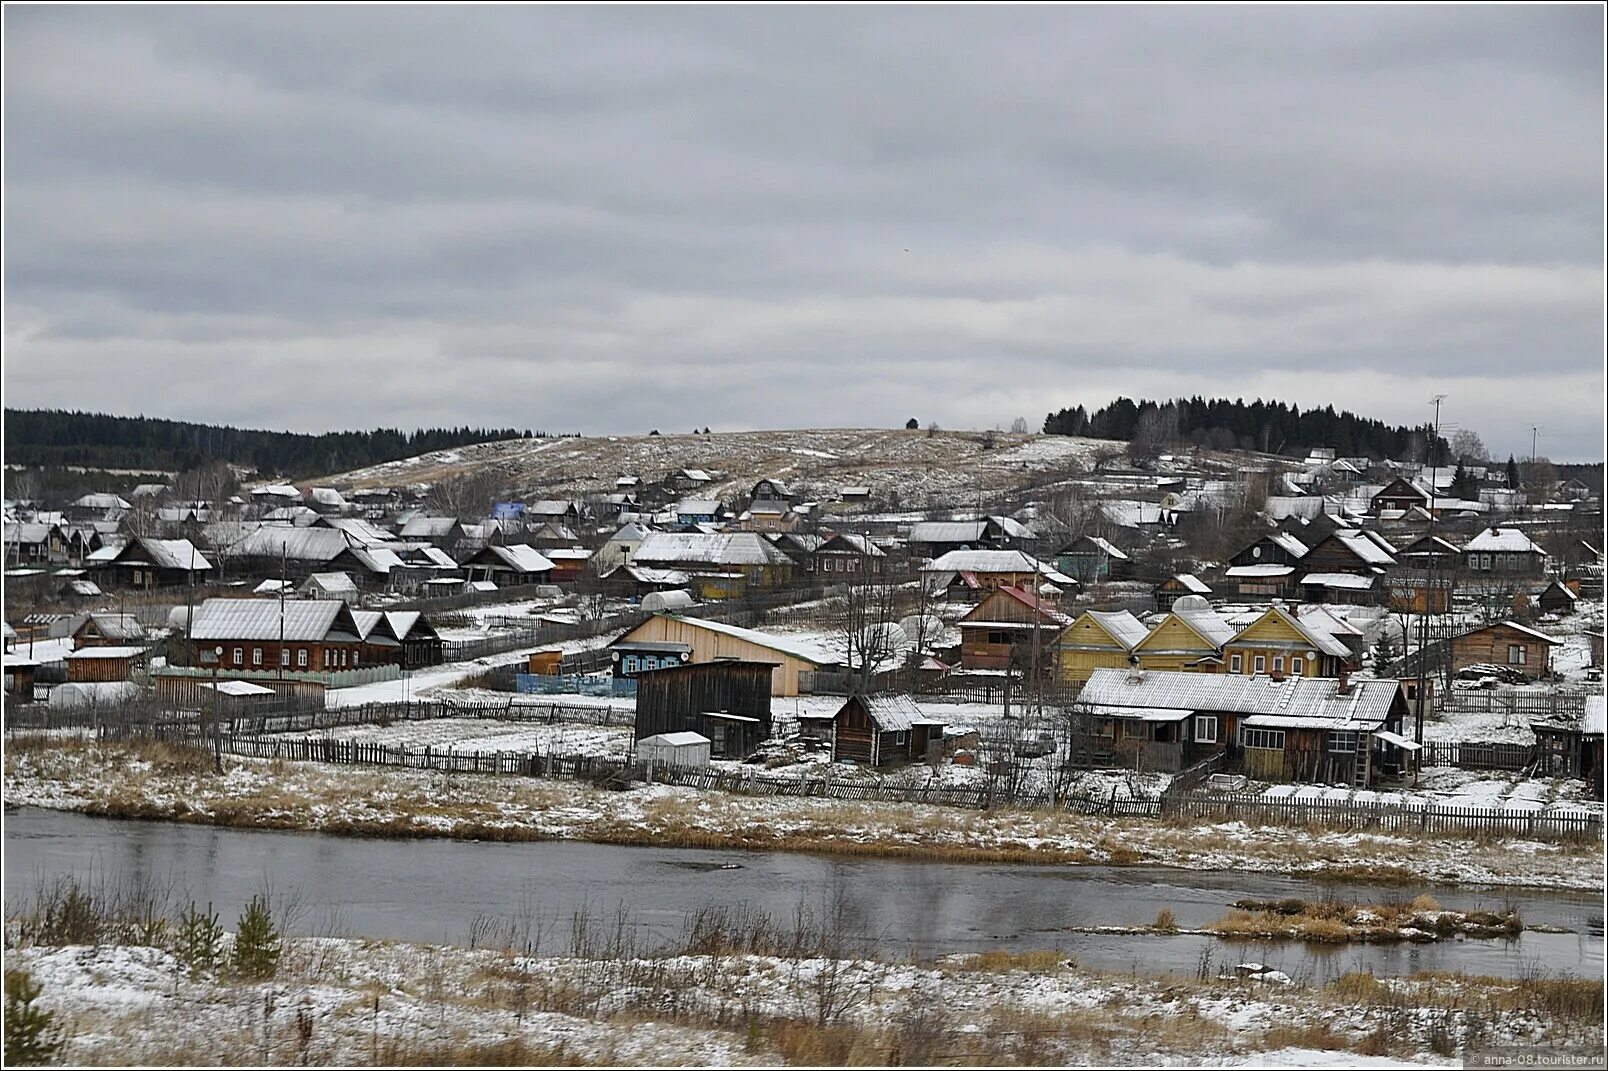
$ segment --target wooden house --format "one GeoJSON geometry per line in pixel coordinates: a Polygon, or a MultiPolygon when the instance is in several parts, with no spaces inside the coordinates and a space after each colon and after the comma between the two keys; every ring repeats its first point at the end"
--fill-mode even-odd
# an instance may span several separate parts
{"type": "Polygon", "coordinates": [[[357,586],[347,572],[313,572],[297,589],[302,597],[316,599],[336,599],[354,605],[360,596],[357,586]]]}
{"type": "Polygon", "coordinates": [[[695,594],[704,599],[727,598],[751,589],[768,590],[787,586],[792,581],[796,568],[794,560],[758,532],[647,532],[630,558],[633,564],[685,572],[692,580],[695,594]]]}
{"type": "Polygon", "coordinates": [[[1544,576],[1548,558],[1547,552],[1520,529],[1512,527],[1491,527],[1482,530],[1463,546],[1463,565],[1470,577],[1482,580],[1506,580],[1544,576]]]}
{"type": "Polygon", "coordinates": [[[1376,514],[1385,511],[1409,511],[1416,507],[1428,507],[1431,495],[1412,481],[1405,478],[1396,478],[1374,493],[1369,502],[1369,512],[1376,514]]]}
{"type": "Polygon", "coordinates": [[[1087,681],[1095,670],[1101,668],[1127,669],[1135,664],[1134,648],[1148,635],[1148,629],[1129,611],[1104,612],[1088,610],[1078,616],[1056,641],[1058,676],[1065,684],[1080,685],[1087,681]]]}
{"type": "Polygon", "coordinates": [[[1326,615],[1309,623],[1301,619],[1299,608],[1293,610],[1275,605],[1260,615],[1222,646],[1226,674],[1234,675],[1285,677],[1335,677],[1353,661],[1353,654],[1344,642],[1325,629],[1332,620],[1326,615]]]}
{"type": "Polygon", "coordinates": [[[1002,550],[1029,544],[1034,536],[1029,528],[1012,518],[1000,515],[991,515],[974,519],[954,521],[922,521],[913,525],[909,534],[908,543],[912,556],[935,558],[955,550],[1002,550]]]}
{"type": "Polygon", "coordinates": [[[69,652],[65,656],[67,682],[72,683],[127,681],[148,662],[149,650],[145,645],[129,645],[117,646],[92,646],[69,652]]]}
{"type": "Polygon", "coordinates": [[[555,568],[554,562],[535,548],[522,544],[490,544],[475,552],[461,563],[469,580],[490,580],[499,587],[550,582],[555,568]]]}
{"type": "Polygon", "coordinates": [[[1126,553],[1104,538],[1094,535],[1084,535],[1056,551],[1055,562],[1057,570],[1084,584],[1116,579],[1126,579],[1132,576],[1132,561],[1126,553]]]}
{"type": "Polygon", "coordinates": [[[1396,565],[1396,548],[1375,531],[1358,529],[1338,529],[1311,546],[1298,562],[1303,574],[1349,574],[1361,576],[1381,575],[1396,565]]]}
{"type": "Polygon", "coordinates": [[[131,539],[114,554],[96,563],[107,583],[123,587],[146,588],[201,585],[207,583],[214,567],[188,539],[158,539],[140,536],[131,539]]]}
{"type": "Polygon", "coordinates": [[[1153,594],[1153,605],[1158,612],[1165,612],[1171,609],[1177,599],[1186,596],[1196,596],[1207,598],[1213,593],[1211,587],[1194,574],[1188,573],[1179,573],[1158,584],[1153,594]]]}
{"type": "Polygon", "coordinates": [[[709,738],[712,758],[739,759],[749,757],[771,733],[772,674],[776,663],[730,659],[662,667],[637,675],[635,741],[666,733],[693,732],[709,738]]]}
{"type": "Polygon", "coordinates": [[[146,644],[150,638],[148,632],[134,614],[110,612],[93,612],[88,614],[71,634],[74,649],[101,646],[126,646],[146,644]]]}
{"type": "Polygon", "coordinates": [[[1236,634],[1236,628],[1202,600],[1182,598],[1174,603],[1172,609],[1132,650],[1142,669],[1218,673],[1223,671],[1222,649],[1236,634]]]}
{"type": "Polygon", "coordinates": [[[1007,586],[993,589],[958,621],[961,638],[961,666],[969,670],[1006,670],[1029,671],[1031,664],[1035,632],[1039,649],[1038,662],[1042,673],[1049,674],[1057,663],[1057,638],[1072,624],[1072,619],[1054,607],[1052,602],[1028,590],[1007,586]]]}
{"type": "Polygon", "coordinates": [[[1257,780],[1344,783],[1361,789],[1404,769],[1408,753],[1419,746],[1400,735],[1407,708],[1397,680],[1291,678],[1276,682],[1230,675],[1103,669],[1094,674],[1081,692],[1074,711],[1073,754],[1130,767],[1177,772],[1219,751],[1257,780]]]}
{"type": "Polygon", "coordinates": [[[810,571],[826,582],[846,582],[862,576],[880,576],[884,571],[887,554],[866,536],[846,533],[834,535],[821,541],[809,558],[810,571]]]}
{"type": "Polygon", "coordinates": [[[224,671],[285,671],[301,673],[323,673],[367,667],[363,634],[346,603],[336,600],[278,600],[243,598],[213,598],[205,600],[196,610],[190,625],[190,642],[170,650],[169,661],[176,665],[201,665],[200,652],[219,647],[222,651],[218,663],[224,671]]]}
{"type": "Polygon", "coordinates": [[[1531,728],[1537,740],[1535,776],[1573,777],[1585,780],[1592,795],[1600,800],[1605,796],[1604,753],[1605,730],[1608,720],[1605,716],[1605,701],[1602,695],[1587,696],[1583,716],[1578,720],[1552,720],[1532,723],[1531,728]]]}
{"type": "Polygon", "coordinates": [[[387,611],[384,616],[391,633],[400,643],[401,666],[408,670],[441,664],[443,660],[443,641],[431,622],[420,611],[387,611]]]}
{"type": "Polygon", "coordinates": [[[1514,621],[1509,620],[1478,627],[1451,639],[1451,659],[1453,672],[1478,664],[1493,664],[1520,672],[1535,680],[1551,673],[1551,649],[1562,641],[1514,621]]]}
{"type": "Polygon", "coordinates": [[[38,565],[53,561],[65,561],[69,558],[67,537],[63,528],[54,524],[38,522],[7,522],[4,526],[4,561],[7,566],[38,565]]]}
{"type": "Polygon", "coordinates": [[[873,766],[884,766],[941,757],[943,752],[944,724],[925,716],[907,695],[857,694],[850,697],[831,719],[831,745],[833,761],[850,761],[873,766]]]}
{"type": "Polygon", "coordinates": [[[1066,589],[1077,583],[1055,570],[1048,570],[1033,558],[1020,550],[956,550],[944,554],[920,568],[924,580],[931,592],[976,600],[997,587],[1033,588],[1039,585],[1041,577],[1066,589]]]}
{"type": "Polygon", "coordinates": [[[8,696],[28,702],[33,699],[35,677],[38,666],[38,661],[23,654],[7,650],[3,655],[4,671],[4,693],[8,696]]]}
{"type": "Polygon", "coordinates": [[[840,660],[807,642],[714,621],[665,613],[657,613],[610,644],[610,649],[624,652],[641,643],[684,645],[690,653],[687,663],[694,664],[733,659],[775,666],[770,682],[776,696],[797,696],[814,671],[835,669],[840,660]]]}
{"type": "Polygon", "coordinates": [[[1579,600],[1578,581],[1567,582],[1553,579],[1537,597],[1537,606],[1543,613],[1566,614],[1573,613],[1579,600]],[[1576,588],[1570,587],[1571,582],[1576,588]]]}

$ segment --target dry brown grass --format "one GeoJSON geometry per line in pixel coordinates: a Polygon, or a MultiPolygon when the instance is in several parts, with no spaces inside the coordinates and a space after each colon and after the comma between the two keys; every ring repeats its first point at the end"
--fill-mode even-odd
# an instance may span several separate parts
{"type": "Polygon", "coordinates": [[[1016,971],[1041,974],[1052,974],[1071,969],[1076,965],[1067,953],[1055,950],[1034,950],[1015,952],[1004,950],[991,950],[968,957],[962,961],[963,969],[970,971],[994,972],[998,973],[1016,971]]]}

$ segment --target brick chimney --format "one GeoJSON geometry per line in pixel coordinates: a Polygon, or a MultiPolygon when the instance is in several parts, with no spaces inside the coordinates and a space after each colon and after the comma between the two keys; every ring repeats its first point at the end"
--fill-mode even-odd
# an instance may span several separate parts
{"type": "Polygon", "coordinates": [[[1337,694],[1340,696],[1349,696],[1352,690],[1352,686],[1350,676],[1351,671],[1349,665],[1343,664],[1337,670],[1338,683],[1337,688],[1337,694]]]}

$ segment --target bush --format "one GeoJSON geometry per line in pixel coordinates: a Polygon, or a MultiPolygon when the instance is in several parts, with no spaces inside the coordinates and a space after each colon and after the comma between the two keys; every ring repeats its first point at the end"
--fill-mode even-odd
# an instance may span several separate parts
{"type": "Polygon", "coordinates": [[[280,937],[274,926],[268,901],[259,893],[251,901],[239,919],[232,955],[231,966],[235,974],[242,979],[257,981],[271,979],[276,973],[281,950],[280,937]]]}
{"type": "Polygon", "coordinates": [[[4,977],[5,1000],[4,1013],[4,1063],[8,1066],[40,1065],[53,1062],[66,1041],[54,1025],[55,1015],[33,1006],[42,989],[25,970],[6,970],[4,977]]]}
{"type": "Polygon", "coordinates": [[[1163,908],[1157,914],[1154,925],[1155,930],[1165,932],[1175,932],[1178,928],[1176,917],[1172,910],[1163,908]]]}

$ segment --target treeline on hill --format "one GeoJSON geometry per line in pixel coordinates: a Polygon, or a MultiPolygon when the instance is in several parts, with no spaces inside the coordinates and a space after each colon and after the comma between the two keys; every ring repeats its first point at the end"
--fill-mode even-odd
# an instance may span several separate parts
{"type": "Polygon", "coordinates": [[[1423,454],[1431,434],[1430,426],[1392,426],[1345,411],[1337,412],[1332,406],[1305,410],[1279,402],[1195,398],[1163,402],[1119,398],[1090,414],[1081,405],[1049,414],[1043,425],[1044,433],[1096,437],[1132,442],[1147,438],[1159,444],[1185,442],[1214,449],[1243,449],[1274,453],[1304,453],[1312,447],[1334,447],[1339,455],[1406,459],[1423,454]]]}
{"type": "Polygon", "coordinates": [[[544,433],[508,428],[434,428],[403,432],[394,428],[315,434],[244,429],[171,420],[58,410],[5,410],[4,446],[7,464],[44,467],[67,466],[120,469],[181,471],[215,460],[251,467],[261,473],[296,477],[338,472],[442,449],[510,438],[546,437],[544,433]]]}

